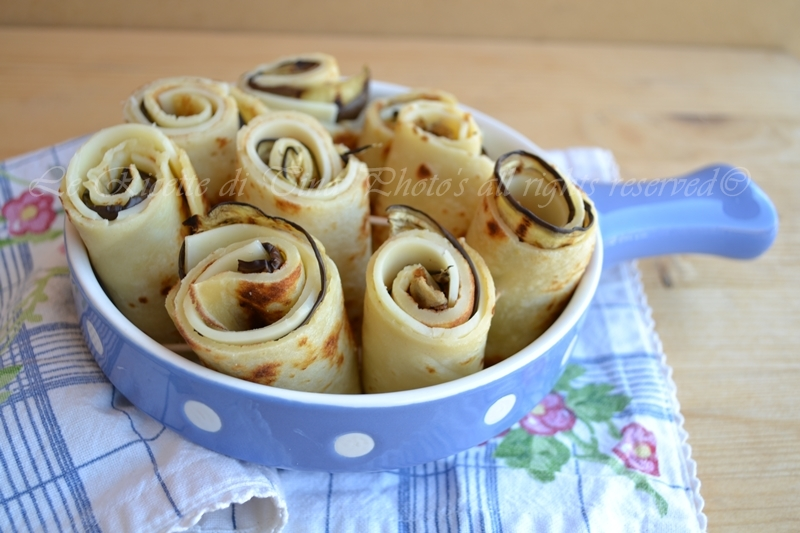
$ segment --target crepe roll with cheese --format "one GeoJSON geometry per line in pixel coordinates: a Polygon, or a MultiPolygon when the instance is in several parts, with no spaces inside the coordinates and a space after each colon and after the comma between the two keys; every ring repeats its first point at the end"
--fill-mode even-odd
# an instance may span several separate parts
{"type": "Polygon", "coordinates": [[[298,224],[276,217],[271,217],[246,204],[224,203],[214,208],[207,217],[194,217],[186,222],[195,233],[186,237],[180,260],[182,280],[170,292],[166,304],[168,312],[189,346],[205,366],[234,377],[276,387],[309,392],[340,393],[360,393],[356,347],[345,312],[341,282],[335,265],[326,254],[323,246],[298,224]]]}
{"type": "Polygon", "coordinates": [[[498,291],[496,312],[489,334],[486,353],[487,365],[496,363],[516,353],[539,337],[563,311],[588,264],[595,246],[597,226],[593,204],[583,191],[574,184],[567,174],[536,155],[522,150],[501,155],[495,166],[491,194],[484,197],[467,234],[467,243],[480,253],[489,267],[498,291]]]}
{"type": "Polygon", "coordinates": [[[495,298],[494,284],[485,263],[476,252],[453,236],[427,215],[407,206],[391,206],[387,212],[392,235],[373,255],[368,266],[362,341],[362,380],[365,392],[372,393],[409,390],[446,382],[477,372],[483,368],[485,343],[493,313],[495,298]]]}
{"type": "Polygon", "coordinates": [[[148,126],[129,124],[110,127],[92,136],[73,156],[60,187],[60,195],[66,215],[78,231],[87,249],[94,271],[112,302],[134,325],[159,342],[174,342],[180,339],[164,308],[166,294],[178,280],[177,254],[188,231],[181,223],[190,216],[205,214],[207,206],[195,173],[187,155],[159,130],[148,126]]]}

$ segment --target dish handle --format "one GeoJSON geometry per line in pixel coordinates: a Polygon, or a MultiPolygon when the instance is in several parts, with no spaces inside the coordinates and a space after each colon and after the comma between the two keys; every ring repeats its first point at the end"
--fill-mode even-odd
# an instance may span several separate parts
{"type": "Polygon", "coordinates": [[[596,206],[604,245],[604,267],[626,260],[674,253],[705,253],[740,259],[755,258],[767,250],[775,239],[778,227],[777,211],[768,196],[755,183],[744,168],[720,164],[706,167],[686,175],[668,179],[648,181],[620,181],[612,183],[602,183],[591,181],[577,182],[591,198],[596,206]]]}

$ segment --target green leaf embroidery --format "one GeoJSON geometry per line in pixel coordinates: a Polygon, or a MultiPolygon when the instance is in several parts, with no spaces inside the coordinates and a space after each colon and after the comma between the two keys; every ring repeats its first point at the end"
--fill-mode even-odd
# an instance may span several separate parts
{"type": "Polygon", "coordinates": [[[544,482],[553,481],[557,472],[569,461],[571,455],[569,448],[554,437],[533,436],[533,459],[527,470],[534,477],[544,482]]]}
{"type": "Polygon", "coordinates": [[[13,183],[27,187],[31,186],[31,182],[15,176],[3,170],[0,170],[0,178],[4,178],[13,183]]]}
{"type": "Polygon", "coordinates": [[[503,439],[494,451],[494,456],[507,459],[506,463],[512,466],[522,468],[526,467],[529,463],[532,452],[532,436],[522,429],[518,428],[510,431],[503,439]]]}
{"type": "Polygon", "coordinates": [[[43,302],[47,301],[48,297],[45,291],[47,284],[53,277],[61,275],[66,275],[70,272],[67,267],[55,267],[47,271],[46,275],[36,281],[33,289],[16,307],[11,314],[11,318],[0,326],[0,339],[5,339],[0,346],[0,353],[6,350],[13,342],[23,325],[26,321],[32,323],[41,322],[42,316],[35,313],[37,305],[43,302]]]}
{"type": "Polygon", "coordinates": [[[517,468],[523,468],[533,477],[542,482],[549,482],[554,481],[555,475],[569,460],[571,455],[568,447],[554,437],[530,435],[525,430],[518,428],[508,433],[495,451],[494,456],[505,458],[508,465],[517,468]]]}
{"type": "Polygon", "coordinates": [[[38,243],[56,239],[62,235],[63,231],[61,230],[51,230],[41,233],[29,233],[16,237],[0,239],[0,248],[26,242],[29,243],[38,243]]]}
{"type": "Polygon", "coordinates": [[[585,373],[585,369],[579,365],[573,364],[568,364],[565,369],[562,375],[554,387],[555,390],[567,392],[573,389],[569,383],[573,380],[579,377],[585,373]]]}
{"type": "Polygon", "coordinates": [[[564,401],[577,417],[585,421],[602,422],[610,421],[613,416],[626,408],[631,399],[623,394],[609,395],[609,391],[613,390],[613,386],[605,384],[590,384],[578,389],[571,390],[564,401]]]}
{"type": "Polygon", "coordinates": [[[640,491],[649,494],[655,501],[660,517],[666,516],[668,509],[668,503],[649,483],[643,475],[639,475],[640,479],[635,484],[635,488],[640,491]]]}
{"type": "Polygon", "coordinates": [[[620,440],[622,438],[622,434],[616,426],[611,421],[607,421],[607,426],[610,436],[616,440],[620,440]]]}
{"type": "Polygon", "coordinates": [[[586,459],[605,464],[611,468],[616,473],[621,476],[626,477],[634,482],[634,488],[651,496],[654,500],[660,516],[662,517],[666,515],[668,510],[668,504],[664,498],[650,485],[648,477],[641,473],[627,468],[618,458],[603,454],[599,454],[594,456],[586,457],[586,459]]]}
{"type": "MultiPolygon", "coordinates": [[[[16,365],[0,369],[0,389],[10,384],[17,376],[22,368],[22,365],[16,365]]],[[[0,403],[5,402],[12,394],[10,391],[0,391],[0,403]]]]}
{"type": "Polygon", "coordinates": [[[14,380],[19,372],[22,368],[22,365],[16,365],[0,369],[0,389],[6,386],[14,380]]]}

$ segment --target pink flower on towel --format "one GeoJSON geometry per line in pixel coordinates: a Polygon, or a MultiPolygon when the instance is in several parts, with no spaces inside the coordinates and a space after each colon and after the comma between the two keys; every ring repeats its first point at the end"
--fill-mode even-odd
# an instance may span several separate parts
{"type": "Polygon", "coordinates": [[[520,421],[521,427],[531,434],[535,435],[552,436],[559,432],[570,430],[575,425],[576,418],[573,412],[565,406],[564,400],[560,395],[551,392],[530,412],[520,421]]]}
{"type": "Polygon", "coordinates": [[[19,236],[28,233],[42,233],[48,230],[56,217],[56,214],[52,206],[54,197],[44,193],[35,194],[30,191],[25,191],[22,195],[6,203],[2,208],[2,215],[7,220],[9,233],[13,236],[19,236]]]}
{"type": "Polygon", "coordinates": [[[626,425],[622,430],[622,438],[618,444],[613,448],[613,452],[621,459],[627,468],[655,476],[660,476],[656,448],[656,440],[654,434],[636,422],[626,425]]]}

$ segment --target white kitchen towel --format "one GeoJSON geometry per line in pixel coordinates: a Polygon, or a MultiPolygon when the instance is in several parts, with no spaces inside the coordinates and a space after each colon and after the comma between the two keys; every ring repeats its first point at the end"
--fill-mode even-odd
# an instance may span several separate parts
{"type": "Polygon", "coordinates": [[[280,532],[288,517],[276,470],[225,457],[189,442],[135,408],[108,382],[88,352],[78,326],[62,240],[63,221],[60,203],[53,193],[71,155],[85,139],[79,139],[0,163],[0,319],[3,325],[0,334],[0,532],[61,531],[156,532],[175,530],[280,532]]]}
{"type": "MultiPolygon", "coordinates": [[[[193,445],[136,409],[107,382],[87,351],[77,325],[61,239],[62,215],[54,192],[68,160],[83,138],[0,163],[0,320],[0,531],[164,531],[188,528],[205,531],[261,531],[328,532],[398,531],[402,532],[501,531],[511,532],[698,531],[706,527],[695,469],[670,375],[634,265],[626,264],[605,271],[566,373],[553,392],[509,431],[480,446],[436,462],[384,473],[337,474],[279,471],[230,459],[193,445]]],[[[550,155],[577,179],[615,179],[617,168],[609,151],[579,147],[550,155]]]]}

